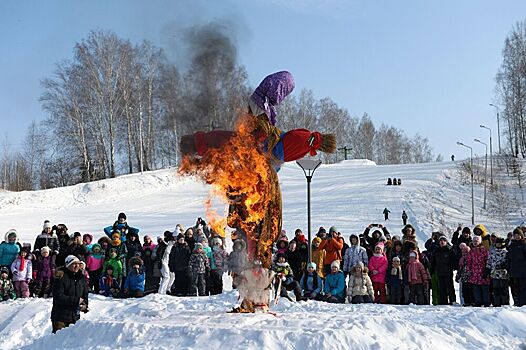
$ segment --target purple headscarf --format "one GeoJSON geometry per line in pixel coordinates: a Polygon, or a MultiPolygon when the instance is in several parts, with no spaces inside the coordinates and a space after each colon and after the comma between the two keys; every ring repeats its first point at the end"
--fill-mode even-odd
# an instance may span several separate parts
{"type": "Polygon", "coordinates": [[[275,107],[281,103],[293,90],[295,86],[293,77],[291,73],[287,71],[282,71],[266,76],[251,96],[252,101],[262,110],[264,110],[272,125],[276,125],[276,116],[275,107]]]}

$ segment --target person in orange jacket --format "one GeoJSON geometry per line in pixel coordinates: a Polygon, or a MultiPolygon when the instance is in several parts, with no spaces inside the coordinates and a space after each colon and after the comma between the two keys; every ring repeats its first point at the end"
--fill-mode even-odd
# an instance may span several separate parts
{"type": "Polygon", "coordinates": [[[324,260],[324,274],[327,275],[331,273],[331,263],[336,260],[341,260],[342,256],[341,251],[343,247],[343,240],[340,233],[337,230],[333,225],[330,229],[326,239],[322,241],[318,249],[320,250],[324,249],[326,252],[324,260]]]}

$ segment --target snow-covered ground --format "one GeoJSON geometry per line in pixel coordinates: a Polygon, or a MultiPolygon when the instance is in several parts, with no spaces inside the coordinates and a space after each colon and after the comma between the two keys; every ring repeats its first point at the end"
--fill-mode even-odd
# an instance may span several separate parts
{"type": "MultiPolygon", "coordinates": [[[[51,305],[49,300],[22,300],[0,303],[0,349],[152,349],[193,349],[225,347],[235,349],[351,349],[407,348],[412,349],[505,349],[526,347],[526,310],[511,307],[482,309],[455,307],[367,305],[332,305],[318,302],[292,303],[284,299],[273,309],[278,316],[260,314],[252,315],[225,313],[238,301],[235,292],[229,291],[218,297],[187,298],[153,295],[137,300],[110,300],[95,296],[91,298],[90,311],[74,326],[52,335],[49,318],[51,305]]],[[[471,219],[470,187],[461,184],[455,162],[412,165],[375,166],[372,162],[355,160],[320,167],[315,173],[312,184],[312,228],[314,234],[319,226],[335,226],[347,238],[352,233],[361,233],[369,223],[384,223],[382,212],[386,206],[391,212],[391,219],[385,224],[393,234],[400,234],[402,210],[406,210],[421,242],[427,239],[432,231],[453,229],[460,223],[468,224],[471,219]],[[388,177],[402,178],[402,186],[385,186],[388,177]]],[[[20,193],[0,192],[0,233],[14,227],[20,232],[22,241],[33,242],[45,219],[55,223],[66,223],[71,232],[91,233],[100,236],[103,227],[112,224],[118,212],[126,212],[129,224],[140,228],[142,233],[157,236],[181,223],[185,226],[193,225],[197,217],[204,217],[204,201],[210,189],[188,178],[182,178],[172,169],[132,175],[59,189],[20,193]]],[[[306,181],[302,171],[294,164],[286,164],[279,173],[283,193],[284,227],[291,236],[295,228],[301,227],[306,233],[306,181]]],[[[483,187],[477,186],[475,190],[476,222],[485,224],[493,232],[504,233],[504,228],[482,210],[483,187]]],[[[513,219],[515,225],[523,220],[518,216],[513,219]]],[[[221,211],[225,208],[216,201],[216,207],[221,211]]]]}

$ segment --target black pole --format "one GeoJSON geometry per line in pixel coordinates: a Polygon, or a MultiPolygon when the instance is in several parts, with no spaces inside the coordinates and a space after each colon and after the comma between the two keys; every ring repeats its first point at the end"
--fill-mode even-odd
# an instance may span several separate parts
{"type": "Polygon", "coordinates": [[[307,263],[311,263],[311,215],[310,194],[310,187],[312,176],[306,176],[307,180],[307,201],[308,221],[308,259],[307,263]]]}

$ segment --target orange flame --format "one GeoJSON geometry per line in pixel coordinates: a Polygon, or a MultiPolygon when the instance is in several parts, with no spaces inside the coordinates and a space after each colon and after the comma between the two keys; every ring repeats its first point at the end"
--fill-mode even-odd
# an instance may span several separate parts
{"type": "MultiPolygon", "coordinates": [[[[253,134],[256,125],[254,117],[246,116],[240,118],[236,126],[236,134],[221,149],[210,149],[201,159],[187,156],[183,160],[179,172],[185,175],[193,175],[212,185],[211,196],[221,197],[230,207],[228,217],[222,217],[211,208],[211,197],[206,200],[205,205],[208,221],[215,232],[224,237],[226,224],[231,227],[239,227],[252,239],[258,242],[259,238],[257,231],[259,223],[267,217],[269,205],[273,198],[268,185],[273,172],[270,157],[267,153],[260,150],[260,143],[253,134]]],[[[273,242],[261,242],[267,247],[273,242]]]]}

